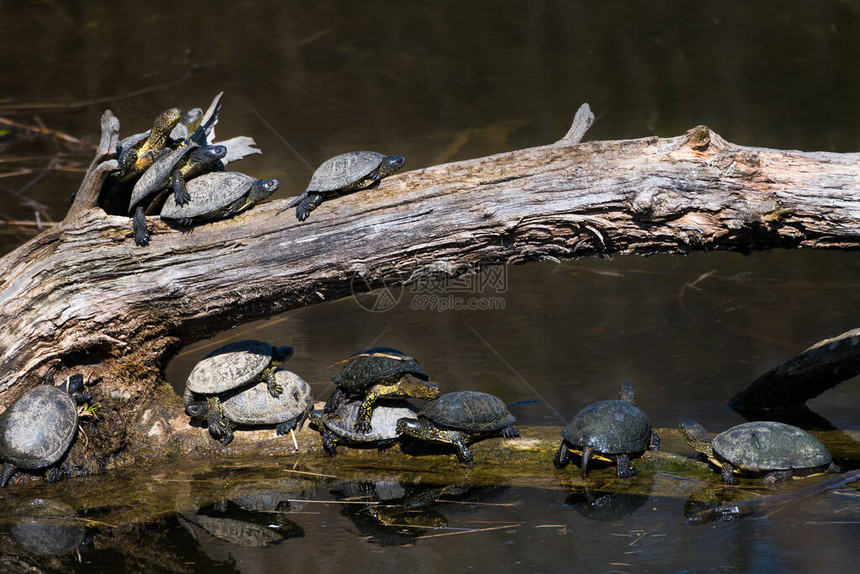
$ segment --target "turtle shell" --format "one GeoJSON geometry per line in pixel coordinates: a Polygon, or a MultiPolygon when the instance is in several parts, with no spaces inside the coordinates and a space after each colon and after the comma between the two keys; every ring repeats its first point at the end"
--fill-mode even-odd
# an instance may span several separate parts
{"type": "Polygon", "coordinates": [[[253,340],[246,340],[232,343],[216,349],[195,365],[186,382],[186,389],[194,393],[203,394],[219,394],[242,386],[251,382],[262,373],[272,360],[273,348],[269,343],[253,340]]]}
{"type": "Polygon", "coordinates": [[[149,169],[147,169],[136,183],[133,190],[129,205],[129,211],[132,212],[136,206],[149,196],[165,188],[169,183],[170,176],[177,164],[188,154],[199,146],[190,145],[173,150],[156,160],[149,169]]]}
{"type": "Polygon", "coordinates": [[[426,403],[420,415],[439,425],[474,433],[489,433],[498,431],[512,425],[516,419],[508,410],[504,402],[496,396],[486,393],[474,391],[459,391],[442,395],[426,403]]]}
{"type": "Polygon", "coordinates": [[[365,151],[358,151],[342,154],[327,160],[317,168],[306,190],[314,192],[326,192],[338,190],[348,186],[363,178],[379,167],[386,156],[377,152],[365,151]]]}
{"type": "Polygon", "coordinates": [[[353,392],[361,392],[382,381],[397,379],[408,373],[423,380],[429,380],[429,376],[423,370],[415,359],[398,350],[385,347],[375,347],[355,354],[344,361],[341,370],[331,377],[334,383],[353,392]]]}
{"type": "Polygon", "coordinates": [[[562,437],[576,447],[588,446],[601,453],[610,454],[632,453],[645,451],[650,443],[651,435],[651,426],[649,416],[636,406],[622,400],[603,400],[591,404],[580,410],[562,432],[562,437]]]}
{"type": "Polygon", "coordinates": [[[51,465],[64,456],[73,440],[78,424],[77,406],[69,394],[51,385],[42,385],[29,390],[0,416],[0,459],[25,469],[36,469],[51,465]]]}
{"type": "Polygon", "coordinates": [[[712,445],[716,455],[745,470],[756,471],[782,470],[811,468],[828,465],[832,460],[831,454],[821,442],[809,433],[795,426],[775,422],[760,421],[741,424],[727,430],[714,437],[712,445]]]}
{"type": "Polygon", "coordinates": [[[367,432],[357,432],[352,429],[358,416],[361,401],[357,400],[343,402],[334,412],[322,416],[322,420],[326,427],[339,437],[353,442],[368,443],[396,439],[399,435],[396,429],[397,420],[401,418],[415,418],[417,411],[415,407],[406,401],[400,400],[379,401],[372,412],[371,421],[371,430],[367,432]]]}
{"type": "MultiPolygon", "coordinates": [[[[224,209],[248,194],[252,185],[259,180],[239,172],[212,172],[198,177],[188,182],[186,187],[192,199],[183,206],[178,206],[172,196],[168,196],[161,211],[161,218],[178,220],[185,219],[212,219],[224,216],[224,209]]],[[[272,193],[279,187],[277,180],[267,180],[272,193]]],[[[248,206],[246,204],[235,210],[234,214],[248,206]]]]}
{"type": "Polygon", "coordinates": [[[276,398],[272,397],[268,390],[267,382],[263,381],[221,402],[226,417],[235,423],[245,425],[257,425],[278,424],[296,419],[312,408],[313,400],[311,389],[307,382],[293,372],[283,369],[277,369],[275,373],[276,382],[282,386],[283,392],[276,398]]]}

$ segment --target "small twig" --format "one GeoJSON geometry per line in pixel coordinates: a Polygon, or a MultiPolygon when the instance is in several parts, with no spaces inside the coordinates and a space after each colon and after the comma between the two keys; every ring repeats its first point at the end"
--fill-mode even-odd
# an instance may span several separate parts
{"type": "Polygon", "coordinates": [[[523,525],[523,523],[511,523],[506,525],[477,529],[471,529],[453,532],[449,532],[438,534],[434,534],[419,536],[412,540],[415,540],[440,537],[457,535],[477,533],[518,527],[523,525]]]}
{"type": "Polygon", "coordinates": [[[90,148],[94,148],[93,145],[74,137],[64,132],[43,127],[29,125],[14,121],[6,118],[0,117],[0,124],[6,125],[21,130],[52,136],[57,138],[79,146],[84,146],[90,148]]]}

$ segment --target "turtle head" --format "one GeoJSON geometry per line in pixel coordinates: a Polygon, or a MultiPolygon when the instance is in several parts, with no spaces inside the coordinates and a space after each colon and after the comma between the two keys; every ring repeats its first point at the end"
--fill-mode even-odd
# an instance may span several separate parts
{"type": "Polygon", "coordinates": [[[380,177],[386,177],[393,174],[402,169],[406,161],[406,156],[387,156],[382,162],[379,168],[380,177]]]}
{"type": "Polygon", "coordinates": [[[702,425],[691,419],[687,418],[681,418],[679,422],[679,429],[683,437],[689,446],[695,450],[704,454],[709,457],[713,457],[712,438],[710,434],[702,425]]]}
{"type": "Polygon", "coordinates": [[[437,397],[440,391],[439,387],[436,383],[422,380],[408,374],[401,378],[398,384],[402,393],[414,398],[429,399],[433,399],[437,397]]]}
{"type": "Polygon", "coordinates": [[[158,115],[154,123],[150,135],[150,142],[154,138],[162,142],[178,124],[182,117],[181,111],[177,108],[171,108],[158,115]]]}
{"type": "Polygon", "coordinates": [[[213,164],[226,156],[227,152],[227,148],[222,145],[207,145],[198,147],[191,152],[190,158],[190,163],[205,164],[213,164]]]}
{"type": "Polygon", "coordinates": [[[633,385],[629,382],[625,381],[620,385],[619,390],[618,396],[619,400],[623,401],[635,406],[637,402],[636,394],[633,385]]]}
{"type": "Polygon", "coordinates": [[[396,430],[398,434],[409,436],[416,438],[423,438],[431,427],[430,423],[425,419],[421,418],[400,418],[396,423],[396,430]]]}
{"type": "Polygon", "coordinates": [[[252,184],[249,194],[249,200],[255,204],[266,199],[274,193],[279,187],[279,181],[276,179],[268,179],[266,180],[259,180],[252,184]]]}
{"type": "Polygon", "coordinates": [[[209,409],[206,401],[194,401],[186,405],[186,414],[199,421],[204,421],[208,420],[209,409]]]}

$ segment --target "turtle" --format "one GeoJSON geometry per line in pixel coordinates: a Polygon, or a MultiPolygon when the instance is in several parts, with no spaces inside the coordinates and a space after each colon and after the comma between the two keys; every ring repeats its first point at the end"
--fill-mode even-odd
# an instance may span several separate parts
{"type": "Polygon", "coordinates": [[[681,434],[691,447],[702,454],[721,471],[722,479],[726,484],[735,485],[740,481],[733,475],[738,474],[762,475],[763,482],[770,484],[787,480],[794,476],[802,477],[821,472],[840,472],[839,467],[835,465],[827,448],[815,437],[799,427],[773,421],[759,421],[744,423],[733,427],[713,437],[702,425],[689,418],[681,418],[679,424],[681,434]]]}
{"type": "Polygon", "coordinates": [[[34,470],[49,467],[46,477],[50,483],[60,478],[63,473],[54,465],[64,457],[75,437],[78,426],[78,406],[71,393],[82,393],[83,377],[70,377],[67,391],[53,385],[50,377],[41,385],[28,390],[0,416],[0,460],[4,461],[0,484],[0,488],[4,488],[19,468],[34,470]]]}
{"type": "Polygon", "coordinates": [[[134,135],[122,140],[117,147],[118,175],[122,181],[128,180],[144,171],[159,157],[169,151],[170,133],[179,123],[182,117],[180,110],[176,108],[171,108],[158,115],[150,131],[134,135]]]}
{"type": "Polygon", "coordinates": [[[397,423],[397,429],[401,434],[421,440],[452,444],[456,447],[459,460],[472,467],[473,457],[466,445],[489,437],[500,436],[507,438],[517,438],[521,434],[512,426],[516,419],[508,410],[504,402],[494,395],[476,391],[458,391],[442,395],[428,402],[418,414],[418,418],[402,418],[397,423]]]}
{"type": "Polygon", "coordinates": [[[340,362],[342,366],[338,373],[332,376],[332,380],[337,386],[324,407],[324,413],[332,413],[344,397],[353,394],[362,395],[364,399],[355,422],[354,431],[369,431],[372,427],[371,412],[377,399],[381,397],[403,396],[428,399],[435,398],[439,393],[438,385],[429,381],[429,376],[423,370],[415,359],[399,350],[387,347],[374,347],[357,353],[340,362]]]}
{"type": "Polygon", "coordinates": [[[635,390],[630,383],[625,382],[619,388],[619,400],[604,400],[590,404],[577,413],[561,433],[562,439],[553,461],[556,468],[562,469],[568,464],[570,451],[581,454],[581,478],[586,479],[589,460],[593,458],[608,461],[616,461],[618,478],[631,478],[638,472],[630,463],[630,456],[649,450],[658,451],[660,438],[652,429],[648,415],[636,406],[635,390]]]}
{"type": "Polygon", "coordinates": [[[279,188],[278,179],[259,180],[239,172],[225,172],[209,173],[194,179],[188,183],[187,188],[192,200],[181,207],[172,196],[168,196],[161,210],[161,219],[168,221],[175,221],[179,226],[187,227],[198,221],[208,221],[231,217],[251,207],[267,198],[279,188]]]}
{"type": "Polygon", "coordinates": [[[278,398],[283,390],[275,375],[276,369],[293,354],[293,350],[290,346],[274,347],[266,342],[254,340],[245,340],[232,343],[219,348],[210,353],[194,366],[186,382],[184,397],[187,414],[198,420],[208,420],[210,433],[226,446],[232,439],[232,423],[223,411],[222,398],[228,398],[227,393],[238,393],[237,389],[243,389],[261,382],[265,383],[268,391],[273,398],[278,398]]]}
{"type": "Polygon", "coordinates": [[[187,145],[169,152],[160,158],[145,172],[135,184],[129,204],[129,212],[133,217],[133,225],[135,241],[138,246],[143,246],[149,243],[149,238],[144,213],[161,204],[163,191],[172,190],[174,202],[184,205],[192,199],[186,187],[186,180],[217,168],[219,161],[227,154],[227,148],[221,145],[203,146],[187,145]]]}
{"type": "Polygon", "coordinates": [[[399,420],[405,417],[414,417],[417,411],[416,407],[403,400],[383,400],[372,412],[372,430],[367,432],[354,430],[354,424],[361,412],[362,402],[357,400],[348,400],[340,403],[336,410],[330,413],[312,413],[309,418],[309,424],[317,428],[321,435],[324,451],[330,455],[335,455],[337,443],[352,446],[376,446],[381,450],[393,444],[399,437],[397,426],[399,420]]]}
{"type": "Polygon", "coordinates": [[[207,396],[205,400],[191,401],[185,408],[196,419],[209,421],[210,427],[219,425],[219,437],[225,445],[231,443],[236,425],[251,426],[276,425],[276,434],[282,436],[297,428],[300,429],[313,408],[313,399],[310,386],[301,377],[290,371],[279,368],[274,372],[275,382],[283,389],[276,398],[268,391],[268,381],[262,381],[239,392],[225,397],[207,396]],[[210,409],[214,409],[215,420],[210,419],[210,409]],[[226,423],[219,421],[222,416],[228,419],[226,423]]]}
{"type": "Polygon", "coordinates": [[[397,172],[405,165],[406,156],[391,156],[369,151],[354,151],[339,155],[329,159],[319,166],[313,175],[307,189],[284,208],[279,213],[296,206],[296,216],[299,221],[305,221],[311,212],[325,199],[364,189],[375,189],[379,184],[381,179],[397,172]]]}

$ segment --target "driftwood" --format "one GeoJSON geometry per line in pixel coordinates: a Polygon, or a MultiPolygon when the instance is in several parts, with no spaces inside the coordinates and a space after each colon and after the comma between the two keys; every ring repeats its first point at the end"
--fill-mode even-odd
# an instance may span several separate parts
{"type": "Polygon", "coordinates": [[[759,517],[769,515],[788,505],[796,504],[814,496],[845,486],[860,479],[860,469],[856,469],[838,476],[815,482],[807,486],[780,494],[768,496],[756,499],[722,504],[702,510],[688,517],[688,522],[695,524],[703,524],[719,520],[725,521],[748,517],[759,517]]]}
{"type": "Polygon", "coordinates": [[[729,406],[741,410],[758,410],[762,409],[777,410],[794,409],[800,407],[808,400],[843,381],[860,374],[860,327],[821,341],[801,353],[763,374],[745,389],[730,399],[729,406]]]}
{"type": "Polygon", "coordinates": [[[178,399],[159,375],[167,361],[182,346],[238,324],[307,305],[348,296],[355,277],[371,287],[403,283],[434,274],[461,274],[488,263],[516,263],[629,253],[646,255],[720,249],[745,252],[776,247],[856,249],[860,244],[860,154],[771,150],[733,145],[703,125],[677,137],[577,143],[591,121],[585,107],[574,130],[556,144],[416,170],[387,178],[379,188],[328,201],[302,225],[289,213],[274,217],[286,201],[272,201],[234,218],[197,227],[186,234],[150,217],[153,239],[147,248],[135,246],[129,218],[105,214],[95,203],[104,177],[116,166],[113,155],[120,122],[108,111],[102,119],[102,144],[67,216],[55,229],[47,231],[0,259],[0,410],[53,369],[58,377],[83,370],[101,381],[94,390],[104,419],[96,428],[111,435],[89,443],[101,455],[100,466],[122,451],[131,456],[170,443],[181,448],[217,448],[199,438],[201,429],[189,428],[178,399]]]}

